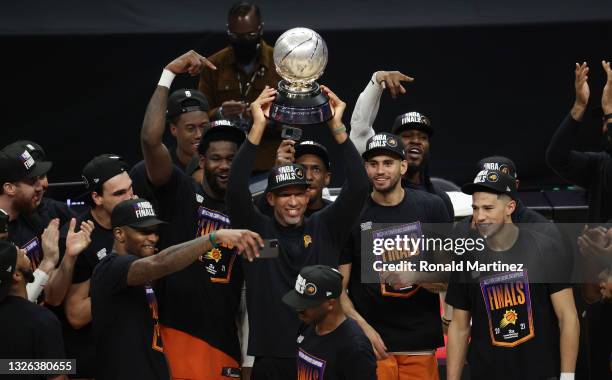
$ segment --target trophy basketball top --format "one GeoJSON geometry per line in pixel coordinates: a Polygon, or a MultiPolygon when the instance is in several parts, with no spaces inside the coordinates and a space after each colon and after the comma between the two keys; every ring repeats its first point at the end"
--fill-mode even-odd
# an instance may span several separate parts
{"type": "Polygon", "coordinates": [[[273,54],[274,60],[278,74],[284,79],[285,83],[281,82],[281,86],[290,91],[299,93],[312,91],[318,87],[315,82],[323,73],[327,63],[328,56],[328,52],[326,44],[319,34],[309,28],[298,27],[289,30],[283,33],[276,41],[273,54]]]}

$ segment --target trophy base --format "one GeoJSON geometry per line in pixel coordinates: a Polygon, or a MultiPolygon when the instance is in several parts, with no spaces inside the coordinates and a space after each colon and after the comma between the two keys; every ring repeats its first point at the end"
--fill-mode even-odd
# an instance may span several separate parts
{"type": "Polygon", "coordinates": [[[328,121],[334,116],[327,96],[321,92],[319,86],[315,83],[312,90],[305,92],[294,92],[287,89],[287,84],[280,81],[278,88],[278,92],[276,98],[270,108],[268,118],[282,124],[295,125],[305,125],[320,124],[328,121]]]}

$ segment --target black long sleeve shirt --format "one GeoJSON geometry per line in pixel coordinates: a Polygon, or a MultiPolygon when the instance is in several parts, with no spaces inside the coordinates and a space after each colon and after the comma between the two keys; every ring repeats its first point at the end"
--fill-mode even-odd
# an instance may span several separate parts
{"type": "Polygon", "coordinates": [[[587,189],[588,193],[588,222],[604,222],[612,218],[612,158],[608,152],[579,152],[572,149],[582,123],[575,121],[569,113],[553,136],[546,152],[546,160],[548,165],[560,176],[566,180],[587,189]]]}
{"type": "Polygon", "coordinates": [[[247,140],[242,146],[233,161],[226,196],[229,216],[233,228],[242,229],[249,229],[260,234],[263,239],[279,239],[280,256],[275,259],[257,259],[253,262],[243,261],[247,288],[247,305],[249,316],[249,335],[248,354],[255,356],[263,356],[293,358],[296,354],[296,340],[300,324],[297,313],[281,302],[282,296],[294,287],[295,281],[300,269],[305,266],[319,264],[337,267],[341,250],[358,218],[369,189],[369,183],[362,160],[352,142],[348,139],[338,146],[341,154],[346,163],[346,181],[340,194],[334,203],[305,219],[300,227],[283,227],[273,218],[260,213],[254,205],[248,187],[248,181],[257,147],[247,140]]]}

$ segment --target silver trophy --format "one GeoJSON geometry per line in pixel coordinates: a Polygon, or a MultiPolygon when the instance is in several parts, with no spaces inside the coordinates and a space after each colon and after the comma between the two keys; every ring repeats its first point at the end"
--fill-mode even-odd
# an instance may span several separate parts
{"type": "Polygon", "coordinates": [[[277,72],[283,78],[278,85],[278,93],[270,109],[269,118],[283,124],[304,125],[323,123],[331,119],[333,114],[328,97],[322,93],[320,88],[316,81],[323,73],[327,63],[328,53],[326,44],[319,34],[310,29],[301,27],[288,30],[277,39],[274,48],[274,60],[277,72]]]}

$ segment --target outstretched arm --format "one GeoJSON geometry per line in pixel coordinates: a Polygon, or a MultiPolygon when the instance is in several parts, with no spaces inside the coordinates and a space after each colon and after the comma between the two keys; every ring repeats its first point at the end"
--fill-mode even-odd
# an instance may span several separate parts
{"type": "Polygon", "coordinates": [[[328,123],[330,130],[339,146],[339,150],[345,164],[346,180],[338,197],[333,203],[320,212],[321,217],[326,223],[329,228],[330,235],[335,237],[340,242],[344,242],[350,233],[351,229],[358,219],[363,205],[368,195],[369,182],[362,159],[352,142],[348,138],[342,119],[346,104],[342,101],[328,87],[320,86],[330,100],[330,104],[334,109],[334,117],[328,123]],[[344,223],[337,223],[340,219],[344,223]]]}
{"type": "Polygon", "coordinates": [[[251,173],[252,166],[255,159],[257,147],[261,141],[267,122],[264,113],[269,109],[270,105],[276,94],[276,90],[267,86],[260,95],[251,105],[251,112],[253,116],[253,124],[246,140],[242,145],[234,158],[230,171],[226,194],[226,203],[228,212],[232,225],[236,228],[246,228],[258,230],[258,212],[253,204],[248,185],[249,177],[251,173]]]}
{"type": "Polygon", "coordinates": [[[263,240],[258,234],[248,230],[239,230],[226,229],[222,230],[218,230],[212,233],[178,245],[172,246],[154,255],[134,261],[130,267],[127,276],[127,286],[133,286],[144,285],[185,268],[196,260],[202,255],[216,246],[222,244],[236,248],[237,252],[245,255],[250,260],[259,255],[259,249],[264,246],[263,240]],[[214,233],[214,237],[210,236],[214,233]]]}
{"type": "Polygon", "coordinates": [[[171,177],[173,163],[169,151],[162,141],[166,122],[166,111],[169,88],[175,75],[183,73],[188,73],[193,76],[198,74],[204,65],[216,69],[208,60],[192,50],[186,53],[169,63],[164,70],[162,77],[150,100],[145,113],[141,134],[141,144],[149,179],[154,186],[163,186],[171,177]]]}
{"type": "Polygon", "coordinates": [[[576,62],[575,73],[575,88],[576,98],[569,115],[563,121],[553,136],[546,152],[546,162],[554,171],[562,177],[583,187],[587,187],[590,180],[589,171],[589,159],[588,154],[571,149],[576,140],[587,105],[590,94],[588,83],[588,75],[589,69],[585,61],[581,66],[576,62]]]}
{"type": "Polygon", "coordinates": [[[371,79],[359,97],[355,105],[350,124],[351,127],[350,138],[355,145],[360,154],[364,152],[367,140],[375,134],[373,127],[372,127],[377,115],[380,103],[380,99],[384,90],[388,88],[392,97],[395,99],[398,94],[404,94],[406,91],[401,82],[406,81],[411,83],[414,79],[403,74],[398,71],[378,71],[373,74],[371,79]]]}

